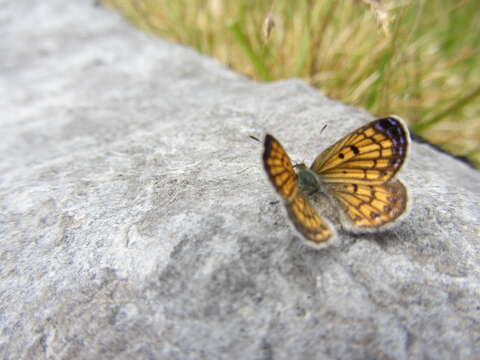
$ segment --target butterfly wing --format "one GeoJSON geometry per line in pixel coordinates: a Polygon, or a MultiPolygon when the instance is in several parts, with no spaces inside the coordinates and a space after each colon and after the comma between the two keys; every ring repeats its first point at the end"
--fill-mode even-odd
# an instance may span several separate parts
{"type": "Polygon", "coordinates": [[[264,146],[263,161],[265,170],[272,184],[278,193],[286,200],[290,201],[295,197],[298,190],[297,181],[297,177],[290,159],[280,143],[272,136],[267,134],[264,141],[264,146]]]}
{"type": "Polygon", "coordinates": [[[333,184],[328,187],[330,192],[337,200],[343,209],[349,224],[357,228],[366,230],[378,228],[394,222],[407,213],[408,207],[408,194],[405,185],[399,180],[394,180],[382,185],[346,184],[333,184]]]}
{"type": "Polygon", "coordinates": [[[325,247],[331,244],[335,237],[335,234],[333,229],[325,220],[321,218],[302,193],[298,192],[294,199],[290,202],[286,204],[288,214],[295,227],[306,239],[305,243],[310,246],[316,248],[320,248],[325,247]]]}
{"type": "Polygon", "coordinates": [[[402,166],[406,157],[409,145],[409,132],[403,121],[395,117],[388,117],[373,121],[349,134],[327,149],[315,159],[311,169],[318,174],[324,183],[350,183],[370,185],[381,185],[393,178],[402,166]]]}
{"type": "Polygon", "coordinates": [[[290,158],[281,145],[272,135],[266,135],[264,143],[265,147],[263,158],[264,167],[273,186],[285,201],[285,205],[289,216],[295,227],[306,239],[306,244],[315,248],[320,248],[330,245],[335,236],[334,231],[330,225],[320,217],[304,196],[298,186],[297,181],[297,175],[293,168],[290,158]]]}

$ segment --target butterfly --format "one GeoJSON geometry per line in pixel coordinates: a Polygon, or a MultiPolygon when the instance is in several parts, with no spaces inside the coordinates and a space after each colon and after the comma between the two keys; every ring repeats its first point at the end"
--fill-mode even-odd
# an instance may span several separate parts
{"type": "Polygon", "coordinates": [[[342,209],[342,225],[349,230],[356,232],[367,232],[387,228],[407,214],[409,199],[407,187],[396,176],[404,164],[409,152],[410,137],[408,128],[400,118],[393,116],[372,121],[347,135],[329,147],[317,156],[309,169],[304,164],[294,165],[281,144],[272,135],[266,134],[264,141],[263,163],[266,173],[277,192],[284,200],[288,215],[297,230],[302,234],[306,244],[317,249],[325,247],[333,243],[336,238],[335,230],[328,220],[322,218],[310,203],[306,196],[319,192],[324,193],[342,209]]]}

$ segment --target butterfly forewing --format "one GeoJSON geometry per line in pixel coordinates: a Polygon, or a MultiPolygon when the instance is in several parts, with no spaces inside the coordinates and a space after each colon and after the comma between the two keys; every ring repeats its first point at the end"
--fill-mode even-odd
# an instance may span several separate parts
{"type": "Polygon", "coordinates": [[[392,179],[401,167],[406,156],[409,142],[409,136],[408,131],[402,121],[394,117],[390,117],[376,120],[356,130],[328,148],[316,158],[311,168],[318,174],[325,183],[350,183],[372,185],[380,185],[392,179]]]}
{"type": "Polygon", "coordinates": [[[407,190],[403,183],[399,180],[394,180],[385,184],[381,185],[345,184],[333,184],[329,186],[329,190],[333,196],[337,199],[343,209],[346,216],[350,223],[357,228],[370,229],[374,229],[383,226],[396,220],[406,213],[408,200],[407,190]]]}
{"type": "Polygon", "coordinates": [[[289,200],[293,199],[295,197],[297,189],[297,182],[296,180],[297,176],[293,168],[290,158],[281,145],[274,137],[266,134],[264,142],[265,149],[263,155],[263,161],[265,169],[271,182],[277,191],[284,199],[289,200]]]}

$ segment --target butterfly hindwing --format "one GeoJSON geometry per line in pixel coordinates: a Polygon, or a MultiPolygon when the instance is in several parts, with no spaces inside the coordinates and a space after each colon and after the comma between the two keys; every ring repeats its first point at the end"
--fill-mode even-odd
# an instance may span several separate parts
{"type": "Polygon", "coordinates": [[[317,157],[310,168],[318,174],[325,183],[349,183],[373,185],[383,184],[393,178],[403,164],[407,154],[409,139],[408,129],[398,117],[388,117],[373,121],[349,134],[328,148],[317,157]]]}
{"type": "Polygon", "coordinates": [[[294,199],[290,202],[286,203],[287,212],[295,227],[306,239],[306,244],[315,248],[319,248],[327,246],[331,244],[335,237],[335,234],[333,229],[326,221],[321,218],[302,193],[299,191],[294,199]]]}
{"type": "Polygon", "coordinates": [[[382,185],[344,184],[333,184],[329,186],[329,191],[338,201],[343,210],[351,229],[355,230],[355,228],[362,230],[376,229],[392,223],[407,213],[408,205],[408,193],[404,184],[399,180],[394,180],[382,185]]]}

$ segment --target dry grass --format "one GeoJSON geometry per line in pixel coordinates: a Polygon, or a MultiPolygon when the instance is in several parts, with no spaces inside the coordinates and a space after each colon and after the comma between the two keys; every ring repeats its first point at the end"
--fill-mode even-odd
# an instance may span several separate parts
{"type": "Polygon", "coordinates": [[[103,0],[126,15],[135,24],[142,29],[190,46],[221,61],[233,69],[262,81],[301,77],[330,97],[367,109],[378,116],[393,113],[408,119],[414,132],[456,154],[467,156],[476,166],[480,166],[480,15],[480,2],[476,0],[409,1],[393,0],[385,1],[367,0],[236,0],[103,0]]]}

